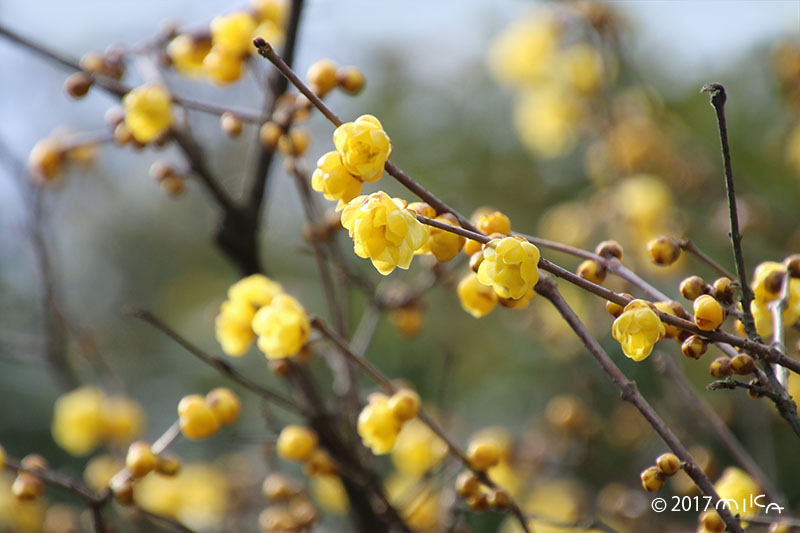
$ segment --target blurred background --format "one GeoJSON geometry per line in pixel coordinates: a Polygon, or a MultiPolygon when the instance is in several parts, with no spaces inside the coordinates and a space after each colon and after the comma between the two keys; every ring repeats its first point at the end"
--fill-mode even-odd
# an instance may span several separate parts
{"type": "MultiPolygon", "coordinates": [[[[393,142],[393,161],[465,215],[487,205],[507,213],[515,230],[589,249],[607,238],[623,243],[626,263],[676,300],[679,280],[694,273],[712,282],[716,274],[689,256],[666,269],[650,265],[645,244],[660,233],[689,239],[732,270],[716,123],[701,85],[714,80],[729,89],[728,117],[748,268],[800,251],[800,3],[794,1],[546,3],[504,0],[380,2],[311,0],[303,11],[295,69],[301,73],[322,56],[363,69],[367,88],[355,98],[336,92],[326,100],[346,120],[368,112],[379,117],[393,142]]],[[[389,376],[411,382],[459,443],[485,426],[503,426],[513,438],[520,471],[526,474],[519,492],[533,512],[554,512],[554,520],[591,522],[597,516],[621,531],[691,531],[697,513],[652,513],[637,476],[665,447],[615,390],[544,301],[534,299],[526,310],[500,309],[479,321],[462,311],[453,287],[468,268],[462,255],[450,281],[430,291],[414,312],[423,314],[419,329],[382,317],[367,356],[389,376]]],[[[69,360],[82,381],[133,397],[148,415],[144,438],[154,439],[174,420],[177,401],[186,394],[207,391],[224,380],[153,329],[120,313],[127,304],[151,310],[200,347],[218,353],[212,324],[228,287],[240,274],[211,243],[218,212],[191,179],[182,195],[169,197],[147,173],[154,160],[184,161],[175,147],[137,151],[106,144],[89,167],[73,166],[41,194],[42,230],[50,256],[59,305],[70,326],[69,360]]],[[[117,101],[96,89],[77,102],[63,93],[64,69],[0,38],[0,142],[5,146],[0,176],[0,440],[10,454],[41,453],[61,470],[80,476],[88,459],[73,457],[55,445],[50,432],[54,400],[64,391],[48,368],[44,353],[42,281],[31,239],[25,188],[9,161],[25,162],[34,143],[60,129],[89,132],[104,130],[103,113],[117,101]]],[[[599,299],[564,285],[563,292],[627,374],[707,466],[713,480],[734,461],[661,371],[658,358],[669,358],[684,369],[695,389],[726,422],[792,504],[800,500],[796,439],[768,401],[749,399],[742,391],[705,392],[712,352],[698,362],[683,358],[675,341],[663,341],[657,355],[640,364],[626,359],[610,334],[611,319],[599,299]]],[[[75,58],[118,42],[132,46],[154,36],[167,20],[192,29],[237,6],[227,2],[142,0],[138,2],[0,2],[0,24],[75,58]]],[[[296,190],[278,160],[270,177],[261,242],[266,270],[316,314],[327,314],[296,190]]],[[[174,449],[186,460],[251,477],[241,483],[257,486],[267,469],[260,457],[261,443],[273,440],[257,400],[243,392],[243,421],[202,445],[179,440],[174,449]]],[[[190,111],[188,119],[217,177],[237,197],[255,161],[258,131],[250,125],[237,140],[224,137],[215,116],[190,111]]],[[[165,71],[173,93],[257,112],[263,99],[254,75],[222,88],[165,71]]],[[[347,253],[351,263],[384,288],[412,286],[427,272],[424,259],[384,281],[367,262],[347,253]]],[[[315,113],[304,127],[313,139],[305,157],[308,167],[332,147],[333,126],[315,113]]],[[[283,386],[255,352],[235,364],[276,389],[283,386]]],[[[259,503],[237,509],[238,522],[211,522],[210,530],[253,530],[259,503]]],[[[0,497],[0,528],[24,529],[7,493],[0,497]]],[[[474,531],[497,531],[503,516],[491,513],[464,518],[474,531]]],[[[346,531],[348,522],[327,516],[320,531],[346,531]]],[[[543,255],[574,271],[578,259],[546,251],[543,255]]],[[[685,479],[667,483],[666,494],[691,494],[685,479]]],[[[144,80],[131,60],[124,81],[133,86],[144,80]]],[[[413,200],[386,176],[379,188],[413,200]]],[[[353,323],[365,308],[363,296],[353,295],[353,323]]],[[[72,501],[58,490],[47,490],[50,502],[72,501]]],[[[617,279],[608,278],[607,287],[635,292],[617,279]]],[[[391,460],[376,462],[390,476],[391,460]]],[[[251,72],[268,72],[262,61],[251,72]]],[[[338,235],[346,251],[351,241],[338,235]]]]}

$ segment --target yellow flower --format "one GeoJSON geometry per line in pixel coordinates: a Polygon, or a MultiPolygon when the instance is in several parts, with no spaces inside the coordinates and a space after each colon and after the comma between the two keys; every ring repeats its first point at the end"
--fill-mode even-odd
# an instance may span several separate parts
{"type": "Polygon", "coordinates": [[[425,243],[429,235],[427,227],[417,220],[415,214],[406,208],[406,203],[398,198],[392,199],[382,190],[367,196],[359,196],[350,201],[341,213],[341,225],[346,228],[354,242],[354,251],[359,257],[371,259],[373,265],[382,275],[388,275],[397,267],[404,269],[408,268],[416,250],[425,243]]]}
{"type": "Polygon", "coordinates": [[[140,405],[132,399],[125,396],[118,395],[106,398],[103,405],[104,438],[111,443],[118,445],[128,444],[141,435],[146,422],[146,416],[140,405]]]}
{"type": "Polygon", "coordinates": [[[492,211],[478,214],[477,215],[475,222],[476,227],[482,232],[488,235],[495,233],[500,233],[504,235],[511,235],[511,223],[509,217],[499,211],[492,211]]]}
{"type": "Polygon", "coordinates": [[[505,30],[496,40],[489,51],[489,65],[492,73],[499,83],[512,86],[529,85],[540,81],[551,73],[560,34],[560,27],[556,18],[546,13],[540,12],[535,15],[518,21],[505,30]]]}
{"type": "Polygon", "coordinates": [[[343,124],[334,131],[334,144],[341,157],[342,164],[351,173],[363,181],[372,182],[379,180],[383,173],[384,165],[392,153],[391,141],[377,118],[371,115],[363,115],[354,121],[343,124]]]}
{"type": "Polygon", "coordinates": [[[258,346],[267,357],[272,359],[290,357],[296,355],[305,346],[311,330],[309,318],[305,310],[297,300],[286,294],[279,294],[273,298],[269,305],[261,308],[252,319],[252,329],[259,335],[258,346]]]}
{"type": "Polygon", "coordinates": [[[282,429],[276,444],[276,450],[279,456],[289,461],[306,462],[311,458],[318,446],[318,435],[312,430],[303,426],[293,425],[288,425],[282,429]]]}
{"type": "Polygon", "coordinates": [[[177,410],[179,417],[180,428],[183,435],[190,440],[200,440],[214,435],[219,429],[219,422],[213,411],[204,397],[198,394],[186,395],[181,399],[178,405],[177,410]]]}
{"type": "Polygon", "coordinates": [[[251,4],[259,21],[271,21],[280,26],[284,25],[288,12],[288,2],[285,0],[252,0],[251,4]]]}
{"type": "Polygon", "coordinates": [[[241,55],[232,53],[221,47],[214,46],[203,61],[203,71],[208,78],[213,82],[222,85],[228,84],[234,82],[240,78],[244,71],[244,64],[241,55]]]}
{"type": "Polygon", "coordinates": [[[626,356],[636,361],[641,361],[648,357],[652,351],[654,344],[662,339],[666,332],[664,325],[645,300],[634,300],[624,307],[623,313],[613,322],[612,333],[614,337],[621,345],[626,356]]]}
{"type": "Polygon", "coordinates": [[[437,466],[446,455],[448,450],[446,444],[437,436],[422,422],[418,419],[413,419],[404,425],[398,436],[392,452],[392,461],[399,472],[419,478],[437,466]]]}
{"type": "Polygon", "coordinates": [[[63,151],[61,145],[56,139],[45,138],[38,141],[34,146],[29,155],[28,164],[30,171],[37,182],[44,183],[50,182],[56,179],[61,172],[63,159],[63,151]]]}
{"type": "Polygon", "coordinates": [[[257,308],[262,306],[269,305],[274,297],[283,292],[283,288],[280,284],[261,274],[253,274],[242,279],[234,284],[229,288],[228,295],[229,300],[234,301],[242,300],[257,308]]]}
{"type": "Polygon", "coordinates": [[[339,476],[330,474],[313,476],[310,481],[310,487],[314,498],[323,510],[327,511],[335,515],[341,516],[346,515],[349,510],[349,501],[346,490],[339,476]]]}
{"type": "MultiPolygon", "coordinates": [[[[681,306],[677,302],[671,301],[660,301],[653,304],[660,311],[674,316],[678,316],[676,313],[676,307],[681,306]]],[[[665,337],[673,339],[678,339],[680,330],[675,326],[664,323],[665,331],[665,337]]]]}
{"type": "Polygon", "coordinates": [[[514,237],[506,237],[502,239],[494,239],[484,246],[484,259],[481,263],[478,270],[478,280],[485,285],[493,287],[499,297],[518,299],[526,295],[539,280],[538,265],[540,254],[538,248],[532,244],[520,238],[514,237]]]}
{"type": "Polygon", "coordinates": [[[251,325],[256,309],[246,301],[242,299],[228,300],[223,302],[215,322],[215,329],[216,337],[224,352],[228,355],[236,357],[244,355],[249,349],[255,339],[255,334],[251,325]]]}
{"type": "Polygon", "coordinates": [[[213,45],[224,49],[231,54],[236,54],[241,55],[250,51],[254,47],[252,44],[253,34],[256,28],[256,22],[251,15],[243,11],[238,11],[225,15],[221,15],[214,18],[210,24],[210,28],[213,45]]]}
{"type": "Polygon", "coordinates": [[[371,449],[375,455],[383,455],[392,451],[403,424],[393,413],[388,404],[390,399],[385,395],[376,393],[371,395],[368,403],[359,414],[357,425],[357,430],[365,446],[371,449]]]}
{"type": "Polygon", "coordinates": [[[476,318],[480,318],[490,313],[496,306],[498,299],[497,295],[492,288],[482,284],[475,273],[471,272],[461,280],[457,288],[457,292],[462,308],[467,312],[476,318]]]}
{"type": "Polygon", "coordinates": [[[125,125],[136,140],[141,143],[147,143],[152,141],[168,130],[172,123],[171,106],[171,98],[169,92],[161,85],[146,85],[135,88],[125,95],[122,100],[125,114],[125,125]]]}
{"type": "Polygon", "coordinates": [[[548,86],[534,90],[530,89],[523,93],[514,110],[514,123],[522,143],[537,156],[547,159],[559,157],[571,151],[577,141],[579,120],[583,114],[582,102],[574,93],[562,87],[548,86]]]}
{"type": "Polygon", "coordinates": [[[581,93],[594,93],[604,81],[605,70],[603,57],[600,51],[586,43],[578,43],[571,46],[560,53],[558,59],[558,65],[564,77],[573,89],[581,93]]]}
{"type": "Polygon", "coordinates": [[[167,54],[173,66],[178,73],[190,77],[198,77],[202,75],[203,69],[203,63],[211,48],[211,40],[207,38],[203,39],[189,34],[180,34],[171,40],[166,49],[167,54]]]}
{"type": "Polygon", "coordinates": [[[783,278],[786,272],[786,268],[782,263],[772,262],[763,262],[755,268],[753,280],[751,284],[755,299],[764,302],[769,302],[776,299],[780,296],[783,278]]]}
{"type": "Polygon", "coordinates": [[[337,211],[343,209],[345,205],[360,194],[363,182],[348,172],[344,167],[338,152],[332,150],[318,159],[316,169],[312,175],[312,186],[315,191],[322,192],[326,200],[337,201],[337,211]]]}
{"type": "Polygon", "coordinates": [[[729,503],[728,507],[734,515],[739,514],[744,518],[752,517],[758,514],[758,508],[754,506],[751,499],[760,494],[761,490],[757,484],[747,473],[740,469],[735,467],[729,467],[724,470],[722,475],[713,486],[722,500],[732,500],[737,503],[729,503]]]}
{"type": "Polygon", "coordinates": [[[55,402],[52,429],[53,438],[59,446],[74,456],[81,456],[86,455],[95,449],[102,441],[104,434],[103,404],[105,399],[103,392],[98,388],[91,386],[83,386],[59,397],[55,402]]]}
{"type": "MultiPolygon", "coordinates": [[[[449,261],[456,257],[466,242],[466,238],[460,235],[435,227],[429,227],[429,240],[415,253],[422,254],[431,253],[438,261],[445,262],[449,261]]],[[[460,225],[455,217],[451,213],[446,213],[435,217],[435,220],[456,227],[460,227],[460,225]]]]}

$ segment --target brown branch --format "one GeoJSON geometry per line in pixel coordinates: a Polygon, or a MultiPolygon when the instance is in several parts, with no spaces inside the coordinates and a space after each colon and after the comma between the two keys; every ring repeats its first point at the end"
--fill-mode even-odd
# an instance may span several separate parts
{"type": "Polygon", "coordinates": [[[742,322],[749,338],[753,340],[759,340],[750,306],[753,299],[753,293],[748,284],[741,244],[742,236],[740,232],[732,169],[731,158],[724,107],[727,99],[725,88],[719,83],[709,83],[702,87],[701,92],[709,92],[711,105],[715,111],[720,136],[726,188],[729,210],[731,231],[729,235],[731,240],[736,268],[740,285],[743,314],[742,322]]]}
{"type": "Polygon", "coordinates": [[[196,357],[219,372],[270,402],[288,411],[305,415],[306,413],[291,400],[251,380],[228,363],[223,358],[208,354],[181,336],[153,314],[145,310],[130,308],[125,310],[125,314],[141,320],[149,324],[168,336],[196,357]]]}
{"type": "Polygon", "coordinates": [[[678,242],[679,247],[683,250],[694,255],[720,275],[728,278],[732,280],[736,278],[736,277],[702,251],[689,239],[683,239],[678,242]]]}
{"type": "MultiPolygon", "coordinates": [[[[352,364],[357,367],[388,394],[395,394],[399,389],[374,366],[364,358],[357,355],[343,338],[331,329],[318,317],[313,317],[311,321],[312,327],[329,340],[337,347],[339,352],[352,364]]],[[[418,419],[431,429],[447,446],[450,453],[455,457],[467,468],[471,470],[482,483],[495,489],[496,485],[483,471],[474,469],[466,455],[449,437],[444,430],[421,408],[418,414],[418,419]]],[[[510,513],[516,517],[525,532],[530,533],[519,505],[513,499],[510,506],[510,513]]]]}
{"type": "MultiPolygon", "coordinates": [[[[682,461],[684,469],[703,493],[712,498],[715,508],[719,498],[710,480],[699,466],[694,461],[686,448],[641,394],[635,382],[629,380],[616,365],[559,293],[555,282],[548,276],[542,276],[536,286],[536,291],[550,301],[584,344],[606,374],[619,389],[623,400],[627,401],[634,405],[665,443],[682,461]]],[[[733,516],[727,508],[717,510],[731,532],[743,533],[739,520],[733,516]]]]}

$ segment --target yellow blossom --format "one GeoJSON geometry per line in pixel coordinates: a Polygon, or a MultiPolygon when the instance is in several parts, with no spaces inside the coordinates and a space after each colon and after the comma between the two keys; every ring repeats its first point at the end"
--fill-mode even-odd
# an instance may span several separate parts
{"type": "Polygon", "coordinates": [[[63,152],[61,145],[57,139],[45,138],[38,141],[34,146],[29,155],[28,164],[30,170],[33,178],[40,183],[47,183],[56,179],[62,170],[63,152]]]}
{"type": "Polygon", "coordinates": [[[322,192],[326,200],[337,201],[337,211],[343,209],[345,205],[360,194],[363,182],[348,172],[343,166],[338,152],[332,150],[318,159],[316,169],[312,175],[312,186],[315,191],[322,192]]]}
{"type": "Polygon", "coordinates": [[[280,26],[284,25],[288,12],[288,4],[287,0],[251,0],[251,4],[255,12],[256,18],[260,21],[271,21],[280,26]]]}
{"type": "Polygon", "coordinates": [[[547,159],[555,158],[566,154],[572,150],[578,138],[578,123],[583,113],[581,100],[571,91],[562,87],[547,86],[534,90],[530,89],[523,93],[514,110],[514,124],[523,144],[537,156],[547,159]]]}
{"type": "Polygon", "coordinates": [[[363,181],[370,182],[377,181],[382,176],[384,165],[392,153],[391,141],[377,118],[371,115],[363,115],[354,121],[343,124],[334,131],[334,144],[341,157],[342,164],[351,173],[363,181]]]}
{"type": "Polygon", "coordinates": [[[237,11],[232,13],[215,17],[210,24],[210,28],[213,45],[224,49],[231,54],[236,54],[241,55],[253,48],[252,42],[253,36],[256,26],[256,22],[251,15],[243,11],[237,11]]]}
{"type": "Polygon", "coordinates": [[[203,61],[203,73],[213,82],[222,85],[228,84],[237,81],[242,75],[244,71],[244,63],[240,54],[232,53],[221,47],[214,46],[206,56],[203,61]]]}
{"type": "Polygon", "coordinates": [[[414,213],[406,208],[406,203],[398,198],[392,199],[383,190],[366,196],[359,196],[350,201],[341,213],[341,225],[346,228],[354,242],[354,251],[359,257],[371,259],[372,263],[381,274],[388,275],[397,267],[404,269],[408,268],[416,250],[424,244],[428,237],[428,228],[418,221],[414,213]]]}
{"type": "Polygon", "coordinates": [[[337,475],[328,474],[313,476],[310,481],[310,487],[314,498],[322,509],[336,515],[343,516],[349,511],[349,500],[344,485],[341,480],[337,475]]]}
{"type": "Polygon", "coordinates": [[[241,300],[255,307],[261,307],[269,304],[275,296],[283,292],[283,288],[280,284],[261,274],[253,274],[242,279],[231,286],[228,291],[228,300],[235,301],[241,300]]]}
{"type": "Polygon", "coordinates": [[[436,467],[447,454],[447,446],[439,437],[434,434],[430,428],[418,419],[413,419],[404,425],[398,436],[391,453],[393,463],[399,472],[419,478],[429,471],[436,467]]]}
{"type": "Polygon", "coordinates": [[[475,273],[471,272],[458,283],[457,292],[462,308],[467,312],[476,318],[480,318],[490,313],[495,307],[498,301],[498,297],[494,289],[481,283],[475,273]]]}
{"type": "Polygon", "coordinates": [[[363,408],[358,417],[357,430],[365,446],[371,449],[375,455],[383,455],[392,451],[403,424],[393,413],[389,406],[389,397],[377,393],[370,396],[368,404],[363,408]]]}
{"type": "Polygon", "coordinates": [[[493,287],[499,297],[518,299],[525,296],[539,280],[538,265],[540,254],[538,248],[534,245],[520,238],[514,237],[506,237],[502,239],[494,239],[484,246],[484,259],[481,263],[478,270],[478,280],[485,285],[493,287]]]}
{"type": "Polygon", "coordinates": [[[255,334],[251,325],[256,309],[245,300],[239,299],[235,300],[227,300],[223,302],[215,322],[215,329],[216,337],[224,352],[228,355],[236,357],[244,355],[249,349],[255,339],[255,334]]]}
{"type": "Polygon", "coordinates": [[[179,417],[180,428],[183,435],[190,440],[200,440],[214,435],[219,429],[219,422],[212,409],[204,397],[198,394],[186,395],[181,399],[178,405],[177,410],[179,417]]]}
{"type": "Polygon", "coordinates": [[[207,38],[201,38],[188,34],[180,34],[171,40],[166,49],[167,54],[173,66],[177,72],[183,75],[191,77],[198,77],[202,75],[203,71],[203,63],[211,48],[211,40],[207,38]]]}
{"type": "Polygon", "coordinates": [[[760,264],[755,268],[753,280],[751,284],[755,299],[764,302],[769,302],[776,299],[780,296],[782,285],[782,280],[786,271],[786,267],[781,263],[768,261],[760,264]]]}
{"type": "Polygon", "coordinates": [[[535,84],[551,73],[560,34],[560,27],[555,17],[547,13],[540,12],[535,15],[518,21],[506,29],[493,44],[489,53],[489,65],[492,73],[499,83],[514,86],[535,84]]]}
{"type": "Polygon", "coordinates": [[[146,85],[135,88],[125,95],[122,100],[125,116],[125,125],[136,140],[141,143],[151,142],[168,130],[172,123],[171,106],[171,98],[169,92],[161,85],[146,85]]]}
{"type": "Polygon", "coordinates": [[[106,398],[103,405],[104,438],[111,443],[118,445],[126,445],[141,435],[146,422],[146,416],[140,405],[129,397],[119,395],[106,398]]]}
{"type": "Polygon", "coordinates": [[[304,308],[296,299],[286,294],[279,294],[273,298],[269,305],[261,308],[252,319],[252,329],[259,335],[258,346],[269,359],[282,358],[294,356],[303,348],[308,340],[311,328],[309,318],[304,308]]]}
{"type": "Polygon", "coordinates": [[[86,455],[95,449],[102,441],[104,434],[103,404],[105,399],[103,392],[98,388],[91,386],[83,386],[59,397],[55,402],[52,429],[53,438],[58,445],[74,456],[81,456],[86,455]]]}
{"type": "Polygon", "coordinates": [[[652,310],[647,302],[643,300],[634,300],[625,306],[623,313],[613,322],[612,333],[615,339],[619,341],[626,356],[636,361],[641,361],[648,357],[652,351],[654,344],[665,336],[666,330],[658,315],[652,310]]]}
{"type": "Polygon", "coordinates": [[[744,518],[752,517],[758,514],[758,508],[754,506],[751,499],[761,494],[761,490],[756,482],[744,471],[736,467],[728,467],[723,471],[722,475],[713,486],[722,500],[733,500],[737,504],[729,503],[729,508],[734,515],[738,513],[744,518]]]}
{"type": "Polygon", "coordinates": [[[605,74],[604,61],[601,52],[594,47],[586,43],[577,43],[562,51],[558,57],[558,65],[564,78],[572,88],[581,93],[594,93],[603,83],[605,74]]]}

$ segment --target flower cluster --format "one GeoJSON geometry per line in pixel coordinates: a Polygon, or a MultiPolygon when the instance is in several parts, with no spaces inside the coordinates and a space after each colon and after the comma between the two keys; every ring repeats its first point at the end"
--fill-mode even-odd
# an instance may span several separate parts
{"type": "Polygon", "coordinates": [[[789,283],[788,290],[788,299],[782,317],[784,327],[793,324],[800,318],[800,281],[789,268],[794,258],[790,256],[784,263],[772,262],[763,262],[756,267],[751,285],[755,299],[751,303],[751,310],[758,334],[765,337],[772,335],[773,331],[773,318],[770,306],[775,304],[780,297],[784,287],[784,283],[789,283]]]}
{"type": "Polygon", "coordinates": [[[284,29],[287,12],[287,3],[282,0],[255,0],[251,10],[246,11],[242,10],[215,17],[210,23],[208,33],[199,32],[178,34],[168,45],[166,51],[172,65],[178,73],[193,78],[204,76],[212,82],[223,85],[232,83],[240,79],[244,73],[248,56],[256,52],[251,42],[254,38],[261,37],[275,46],[280,46],[284,39],[284,29]]]}
{"type": "Polygon", "coordinates": [[[116,445],[126,445],[141,433],[146,423],[146,417],[139,404],[127,397],[118,395],[108,396],[101,389],[91,386],[84,386],[59,396],[55,403],[52,424],[52,434],[55,441],[59,446],[74,456],[87,455],[104,442],[116,445]]]}
{"type": "Polygon", "coordinates": [[[420,400],[418,395],[410,389],[401,389],[390,397],[379,393],[371,394],[367,404],[362,410],[358,418],[357,430],[365,446],[371,449],[374,454],[379,455],[387,454],[393,450],[399,435],[405,424],[417,416],[420,406],[420,400]]]}
{"type": "Polygon", "coordinates": [[[221,426],[233,424],[238,418],[241,407],[240,400],[229,388],[217,388],[208,393],[205,397],[198,394],[194,394],[183,397],[180,401],[177,408],[181,432],[187,438],[193,440],[200,440],[211,436],[217,432],[221,426]]]}
{"type": "Polygon", "coordinates": [[[392,151],[391,142],[378,119],[371,115],[363,115],[354,121],[340,125],[334,133],[334,144],[337,149],[324,155],[317,161],[317,167],[312,177],[312,187],[323,194],[327,200],[338,201],[337,210],[341,210],[343,206],[360,194],[363,182],[375,182],[381,178],[384,166],[392,151]]]}
{"type": "Polygon", "coordinates": [[[418,221],[414,213],[408,209],[406,202],[398,198],[390,198],[383,190],[366,196],[360,196],[350,201],[341,213],[341,224],[347,229],[354,242],[354,252],[360,257],[370,259],[377,270],[383,275],[387,275],[397,268],[407,269],[416,251],[425,244],[429,235],[428,228],[418,221]]]}
{"type": "Polygon", "coordinates": [[[485,245],[483,252],[484,257],[478,269],[477,276],[479,281],[485,285],[492,286],[499,297],[517,300],[526,296],[538,281],[539,277],[538,266],[540,255],[538,248],[534,245],[519,237],[507,237],[500,239],[494,239],[485,245]]]}
{"type": "Polygon", "coordinates": [[[270,359],[295,356],[306,343],[311,330],[309,319],[305,310],[297,300],[284,292],[280,285],[263,275],[255,274],[242,279],[231,287],[228,292],[228,299],[222,303],[216,322],[216,336],[226,354],[233,356],[240,356],[246,353],[258,335],[258,348],[270,359]]]}

